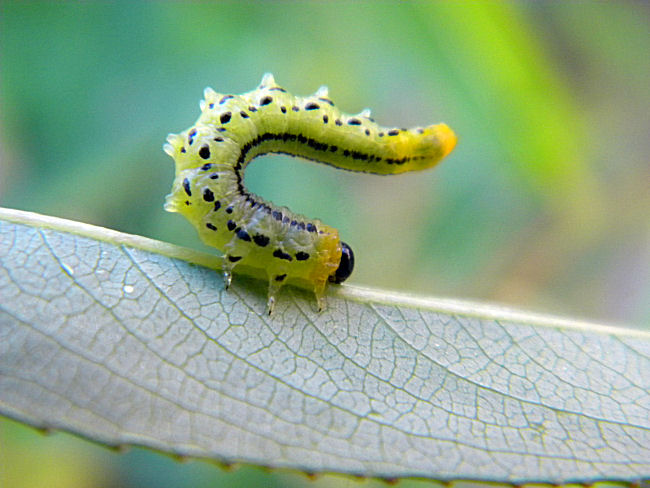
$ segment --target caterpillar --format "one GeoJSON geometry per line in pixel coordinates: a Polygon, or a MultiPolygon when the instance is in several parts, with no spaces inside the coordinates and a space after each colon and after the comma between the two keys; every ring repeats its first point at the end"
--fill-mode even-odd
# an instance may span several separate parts
{"type": "Polygon", "coordinates": [[[255,157],[269,153],[283,153],[330,165],[341,169],[385,175],[425,169],[434,166],[454,148],[457,140],[453,131],[445,124],[407,129],[381,127],[374,122],[368,108],[356,115],[343,114],[333,103],[325,86],[308,97],[294,96],[277,84],[272,74],[265,74],[258,88],[242,95],[221,94],[208,87],[200,104],[201,114],[195,124],[179,134],[169,134],[163,150],[175,160],[175,176],[171,193],[166,197],[165,210],[182,214],[195,226],[202,241],[225,252],[222,270],[226,288],[231,284],[233,268],[243,263],[249,267],[265,270],[269,281],[267,311],[272,313],[278,292],[288,280],[305,283],[313,289],[319,310],[323,309],[327,282],[340,283],[349,277],[354,267],[354,255],[350,246],[340,240],[338,231],[322,222],[296,214],[284,207],[279,207],[247,191],[243,184],[244,169],[255,157]]]}

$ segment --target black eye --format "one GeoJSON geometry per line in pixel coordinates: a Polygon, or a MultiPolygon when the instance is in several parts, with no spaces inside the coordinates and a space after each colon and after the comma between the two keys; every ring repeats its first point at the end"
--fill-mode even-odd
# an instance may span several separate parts
{"type": "Polygon", "coordinates": [[[339,266],[334,274],[329,277],[329,281],[334,283],[339,284],[345,281],[351,274],[353,270],[354,266],[354,254],[351,248],[345,243],[341,242],[342,249],[342,253],[340,262],[339,266]]]}

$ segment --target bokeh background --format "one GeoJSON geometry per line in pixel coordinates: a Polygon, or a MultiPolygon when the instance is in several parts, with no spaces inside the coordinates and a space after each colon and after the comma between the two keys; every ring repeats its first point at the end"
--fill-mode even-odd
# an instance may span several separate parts
{"type": "MultiPolygon", "coordinates": [[[[273,71],[278,82],[294,93],[306,95],[326,83],[337,106],[352,114],[369,106],[379,124],[406,126],[446,121],[461,137],[457,149],[434,171],[390,177],[355,174],[276,155],[257,160],[247,172],[247,186],[268,199],[336,226],[355,251],[358,262],[350,283],[428,295],[498,302],[522,308],[650,329],[650,7],[644,3],[605,2],[437,3],[430,2],[302,3],[48,3],[0,1],[0,205],[68,218],[205,250],[187,221],[161,208],[173,178],[173,161],[161,150],[166,134],[186,129],[198,116],[203,87],[210,86],[223,93],[240,93],[255,88],[264,72],[273,71]]],[[[11,421],[0,420],[0,486],[92,487],[343,486],[363,486],[357,481],[327,476],[315,482],[293,473],[273,473],[248,466],[230,473],[201,462],[183,463],[140,449],[119,455],[62,433],[46,438],[11,421]]]]}

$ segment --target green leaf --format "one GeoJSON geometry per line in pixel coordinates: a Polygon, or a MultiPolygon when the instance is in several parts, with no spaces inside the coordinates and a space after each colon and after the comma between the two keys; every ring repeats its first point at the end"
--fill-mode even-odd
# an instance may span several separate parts
{"type": "Polygon", "coordinates": [[[217,267],[220,259],[159,242],[78,223],[11,210],[0,210],[0,413],[37,427],[69,431],[106,445],[139,445],[178,455],[299,469],[308,472],[328,471],[384,478],[421,477],[441,480],[468,479],[516,482],[586,482],[605,479],[637,481],[650,476],[650,333],[606,327],[456,301],[420,298],[343,286],[330,292],[327,311],[318,314],[311,293],[290,287],[281,295],[274,317],[264,315],[266,284],[238,275],[227,292],[218,273],[204,266],[217,267]]]}

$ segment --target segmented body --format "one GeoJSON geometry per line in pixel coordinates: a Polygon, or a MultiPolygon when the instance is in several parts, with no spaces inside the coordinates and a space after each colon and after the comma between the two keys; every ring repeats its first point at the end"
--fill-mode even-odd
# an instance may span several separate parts
{"type": "Polygon", "coordinates": [[[444,124],[406,130],[380,127],[371,118],[368,109],[355,116],[341,113],[329,98],[325,86],[309,97],[293,96],[276,84],[272,75],[266,74],[257,90],[238,96],[219,94],[208,87],[200,104],[202,113],[194,126],[179,134],[169,134],[164,150],[176,161],[176,174],[171,194],[166,199],[165,210],[182,214],[196,227],[202,240],[224,252],[224,277],[229,285],[232,271],[239,263],[266,270],[269,281],[269,313],[273,308],[277,291],[289,279],[310,283],[321,309],[327,281],[342,282],[352,270],[353,258],[350,248],[341,242],[337,230],[319,221],[295,214],[285,207],[278,207],[247,191],[243,184],[244,169],[253,158],[266,153],[285,153],[349,170],[382,174],[393,174],[432,167],[454,148],[457,136],[444,124]]]}

